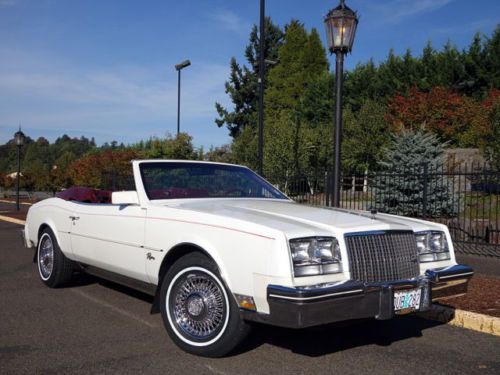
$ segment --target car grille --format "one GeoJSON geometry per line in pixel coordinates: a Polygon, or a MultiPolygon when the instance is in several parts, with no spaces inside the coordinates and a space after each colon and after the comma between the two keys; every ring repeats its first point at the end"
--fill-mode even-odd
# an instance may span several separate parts
{"type": "Polygon", "coordinates": [[[376,232],[350,233],[345,235],[345,239],[348,253],[350,270],[352,279],[367,282],[379,282],[399,280],[414,278],[419,275],[419,267],[415,234],[411,231],[378,231],[376,232]]]}

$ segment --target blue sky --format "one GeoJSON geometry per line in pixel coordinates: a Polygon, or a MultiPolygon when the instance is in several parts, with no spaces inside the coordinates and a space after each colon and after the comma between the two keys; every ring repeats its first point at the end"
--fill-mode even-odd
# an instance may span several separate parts
{"type": "MultiPolygon", "coordinates": [[[[115,140],[126,143],[176,132],[177,78],[173,65],[189,57],[193,65],[183,71],[181,128],[192,135],[196,146],[220,145],[230,141],[225,128],[218,129],[214,122],[216,115],[214,101],[230,104],[224,92],[224,83],[229,73],[228,62],[233,55],[241,62],[251,25],[258,22],[258,0],[187,0],[183,1],[71,0],[0,0],[0,142],[8,141],[20,123],[26,133],[34,138],[44,136],[51,140],[64,133],[74,136],[94,137],[98,143],[115,140]]],[[[476,31],[489,35],[500,20],[500,0],[347,0],[347,4],[361,15],[353,52],[346,60],[347,69],[372,57],[377,61],[383,60],[391,47],[399,54],[409,48],[418,55],[429,39],[437,49],[449,39],[460,48],[468,45],[476,31]]],[[[324,39],[323,15],[339,2],[320,0],[267,0],[267,14],[282,26],[294,17],[303,22],[307,28],[316,27],[324,39]]]]}

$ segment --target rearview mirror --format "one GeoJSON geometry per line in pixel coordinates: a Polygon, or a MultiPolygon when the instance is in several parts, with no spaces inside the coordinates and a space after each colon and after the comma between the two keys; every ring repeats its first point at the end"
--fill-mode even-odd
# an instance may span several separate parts
{"type": "Polygon", "coordinates": [[[139,200],[138,195],[136,191],[121,191],[119,192],[113,192],[112,195],[112,204],[123,205],[139,205],[139,200]]]}

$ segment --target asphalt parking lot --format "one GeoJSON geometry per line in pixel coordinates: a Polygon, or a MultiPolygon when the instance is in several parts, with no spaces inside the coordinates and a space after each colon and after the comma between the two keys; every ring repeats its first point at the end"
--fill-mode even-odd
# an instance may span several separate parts
{"type": "Polygon", "coordinates": [[[60,289],[48,289],[39,281],[35,266],[32,262],[33,252],[22,247],[17,225],[0,222],[0,374],[94,374],[98,373],[237,374],[321,374],[325,373],[354,374],[500,374],[500,338],[463,329],[439,324],[416,317],[404,317],[389,321],[365,321],[347,325],[335,325],[299,331],[259,326],[240,349],[230,357],[221,359],[200,358],[184,353],[171,342],[165,331],[160,314],[150,315],[151,298],[147,296],[102,280],[89,277],[79,277],[70,286],[60,289]]]}

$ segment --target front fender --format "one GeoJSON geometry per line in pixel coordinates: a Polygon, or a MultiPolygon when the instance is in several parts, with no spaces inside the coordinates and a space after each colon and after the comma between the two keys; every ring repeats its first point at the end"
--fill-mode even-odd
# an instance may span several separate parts
{"type": "Polygon", "coordinates": [[[198,236],[190,237],[188,238],[180,239],[180,241],[174,245],[168,244],[169,249],[160,249],[160,252],[156,251],[152,256],[154,259],[149,258],[149,260],[146,264],[146,271],[151,283],[158,285],[160,276],[160,270],[165,258],[170,255],[172,251],[181,246],[187,246],[197,248],[203,251],[214,260],[218,267],[222,277],[230,289],[231,285],[226,266],[222,259],[221,255],[217,252],[214,246],[208,241],[198,236]]]}

